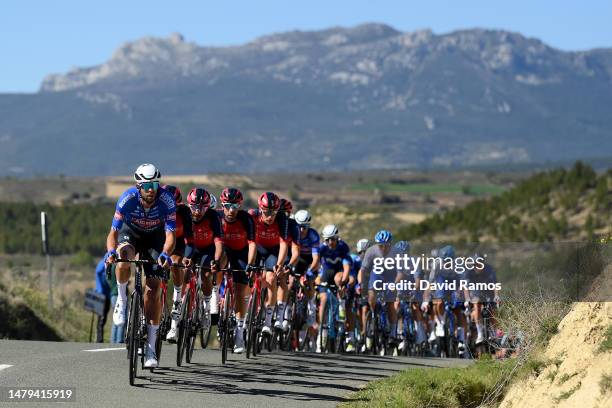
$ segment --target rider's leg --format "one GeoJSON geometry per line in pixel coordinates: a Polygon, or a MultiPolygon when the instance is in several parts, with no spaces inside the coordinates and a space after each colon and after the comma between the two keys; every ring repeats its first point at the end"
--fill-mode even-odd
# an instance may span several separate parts
{"type": "Polygon", "coordinates": [[[276,318],[275,327],[280,328],[283,322],[285,315],[286,299],[289,293],[287,281],[287,274],[283,271],[278,275],[277,296],[277,313],[276,318]]]}
{"type": "Polygon", "coordinates": [[[147,360],[154,355],[155,347],[158,331],[161,313],[161,305],[159,293],[160,285],[159,279],[151,278],[147,278],[145,282],[144,303],[144,312],[147,323],[147,360]]]}
{"type": "Polygon", "coordinates": [[[265,283],[264,287],[268,287],[267,293],[267,297],[265,301],[266,310],[266,314],[264,326],[263,331],[271,334],[271,325],[273,310],[275,304],[277,299],[277,277],[273,270],[275,264],[277,259],[275,256],[269,255],[265,261],[265,266],[266,270],[265,275],[265,283]]]}
{"type": "MultiPolygon", "coordinates": [[[[117,283],[118,296],[113,313],[113,323],[118,326],[124,325],[126,320],[127,298],[127,287],[130,274],[130,264],[121,262],[116,264],[115,272],[115,276],[117,283]]],[[[130,243],[119,244],[117,251],[120,259],[135,259],[135,249],[130,243]]]]}
{"type": "Polygon", "coordinates": [[[444,332],[445,312],[444,303],[442,298],[438,298],[433,300],[434,315],[435,317],[436,334],[439,338],[444,336],[444,332]]]}

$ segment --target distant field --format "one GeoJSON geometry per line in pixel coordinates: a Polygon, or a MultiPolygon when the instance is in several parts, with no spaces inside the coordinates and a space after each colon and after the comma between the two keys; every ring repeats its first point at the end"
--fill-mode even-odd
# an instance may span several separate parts
{"type": "Polygon", "coordinates": [[[404,184],[396,183],[357,183],[349,185],[351,190],[367,190],[371,191],[377,189],[381,191],[420,193],[458,193],[481,194],[498,194],[506,190],[504,187],[491,184],[481,184],[465,185],[453,183],[441,183],[437,184],[425,183],[404,184]]]}

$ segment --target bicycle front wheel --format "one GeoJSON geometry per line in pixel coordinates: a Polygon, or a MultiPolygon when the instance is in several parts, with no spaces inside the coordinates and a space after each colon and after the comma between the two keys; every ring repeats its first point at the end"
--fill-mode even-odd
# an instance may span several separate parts
{"type": "Polygon", "coordinates": [[[187,290],[183,301],[181,307],[180,319],[178,325],[177,353],[176,360],[177,366],[181,367],[185,351],[186,337],[188,337],[188,332],[189,324],[188,317],[188,312],[190,300],[190,292],[191,291],[187,290]]]}
{"type": "Polygon", "coordinates": [[[226,288],[224,296],[222,315],[221,319],[220,319],[222,331],[221,338],[222,364],[225,364],[227,360],[227,350],[229,346],[230,330],[230,302],[231,300],[230,291],[226,288]]]}
{"type": "Polygon", "coordinates": [[[140,299],[138,291],[135,291],[132,296],[129,314],[129,324],[127,341],[128,345],[129,373],[129,383],[133,386],[137,377],[138,355],[139,335],[140,313],[141,315],[140,304],[140,299]]]}

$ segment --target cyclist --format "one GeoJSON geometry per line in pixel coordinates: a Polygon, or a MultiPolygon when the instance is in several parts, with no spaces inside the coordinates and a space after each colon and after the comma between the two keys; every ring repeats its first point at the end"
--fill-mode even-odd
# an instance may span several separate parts
{"type": "MultiPolygon", "coordinates": [[[[358,260],[359,258],[358,265],[354,262],[354,268],[357,272],[357,282],[355,288],[355,293],[359,296],[358,303],[359,320],[361,324],[360,331],[360,338],[362,343],[366,337],[365,332],[367,318],[368,306],[367,297],[362,296],[362,292],[359,272],[361,269],[362,262],[366,251],[371,245],[370,240],[363,238],[358,241],[356,245],[358,260]]],[[[363,343],[361,352],[365,352],[365,343],[363,343]]]]}
{"type": "MultiPolygon", "coordinates": [[[[219,265],[223,252],[223,231],[219,214],[211,208],[212,200],[210,193],[203,188],[193,188],[188,195],[188,204],[191,212],[193,233],[194,237],[192,252],[190,247],[186,249],[184,264],[188,266],[194,264],[206,268],[210,268],[210,271],[201,271],[202,287],[204,298],[204,316],[219,314],[219,290],[217,285],[213,285],[213,275],[219,271],[219,265]]],[[[219,276],[215,281],[219,282],[219,276]]]]}
{"type": "MultiPolygon", "coordinates": [[[[348,334],[346,348],[345,347],[346,352],[353,352],[355,349],[355,338],[354,338],[356,322],[355,310],[354,309],[355,297],[359,289],[359,284],[357,283],[358,273],[361,268],[362,261],[361,257],[369,245],[369,240],[365,239],[362,239],[357,242],[357,253],[352,253],[350,254],[352,261],[351,270],[349,274],[349,278],[347,294],[347,303],[346,313],[348,334]]],[[[361,309],[361,305],[357,305],[359,312],[361,309]]],[[[362,316],[360,312],[358,316],[362,316]]]]}
{"type": "MultiPolygon", "coordinates": [[[[307,309],[306,329],[300,332],[300,344],[302,344],[308,331],[312,331],[316,322],[316,309],[314,285],[314,281],[316,277],[316,272],[319,268],[319,257],[320,237],[317,231],[311,227],[312,217],[307,210],[298,210],[295,215],[295,220],[299,227],[299,238],[300,254],[297,266],[297,272],[306,277],[305,286],[306,286],[305,293],[308,300],[307,309]]],[[[311,332],[312,338],[314,338],[315,333],[311,332]]]]}
{"type": "MultiPolygon", "coordinates": [[[[462,311],[464,305],[463,294],[458,291],[437,286],[433,296],[433,307],[435,323],[435,337],[445,337],[445,301],[448,302],[458,324],[456,326],[456,333],[450,333],[456,336],[458,343],[458,351],[460,355],[464,353],[465,335],[467,331],[467,322],[462,311]]],[[[429,278],[429,282],[434,282],[439,285],[445,283],[450,284],[457,281],[462,274],[455,271],[455,251],[453,246],[448,245],[441,248],[438,252],[440,261],[432,269],[429,278]]],[[[422,304],[422,310],[427,311],[429,307],[429,302],[428,300],[431,296],[429,289],[425,291],[424,300],[422,304]]]]}
{"type": "MultiPolygon", "coordinates": [[[[117,258],[133,260],[138,255],[140,259],[156,259],[159,266],[166,268],[172,264],[171,255],[175,247],[176,207],[174,197],[164,189],[160,188],[161,172],[152,164],[142,164],[135,170],[134,179],[137,185],[125,191],[118,200],[111,227],[106,240],[107,252],[104,259],[107,264],[114,262],[117,258]]],[[[145,316],[147,320],[147,344],[144,364],[146,368],[156,368],[158,364],[155,347],[161,312],[161,306],[159,292],[159,280],[146,277],[145,282],[144,305],[145,316]]],[[[125,324],[125,311],[127,304],[126,288],[130,275],[130,264],[121,262],[116,265],[116,277],[118,289],[118,296],[113,315],[113,320],[116,325],[125,324]]],[[[152,265],[146,265],[145,272],[148,276],[152,269],[152,265]]]]}
{"type": "Polygon", "coordinates": [[[286,271],[284,265],[291,239],[287,219],[284,213],[280,211],[280,198],[272,192],[265,192],[258,198],[258,208],[249,210],[255,222],[256,240],[258,255],[258,262],[263,262],[266,271],[264,286],[268,288],[268,295],[265,302],[266,310],[265,322],[261,332],[270,335],[272,331],[271,326],[274,304],[277,303],[277,318],[274,326],[280,328],[284,313],[285,305],[281,297],[277,297],[277,280],[286,284],[286,271]]]}
{"type": "MultiPolygon", "coordinates": [[[[392,268],[384,268],[381,274],[376,273],[372,273],[376,258],[383,259],[393,259],[400,253],[392,244],[392,234],[386,230],[381,230],[376,233],[374,240],[375,244],[366,250],[361,269],[359,282],[361,286],[367,277],[368,284],[368,292],[367,296],[369,309],[374,312],[377,300],[377,292],[380,292],[383,301],[386,305],[390,325],[391,343],[396,343],[395,337],[397,330],[397,311],[394,303],[396,295],[394,292],[387,290],[379,290],[384,283],[390,283],[394,282],[397,276],[397,270],[394,263],[392,268]]],[[[367,333],[366,342],[366,348],[370,348],[371,339],[369,337],[373,333],[367,333]]]]}
{"type": "Polygon", "coordinates": [[[250,292],[248,284],[249,280],[247,274],[254,270],[257,251],[255,240],[255,227],[253,219],[247,211],[241,209],[243,201],[243,196],[240,189],[229,187],[223,190],[220,196],[220,202],[223,213],[222,223],[223,231],[223,241],[224,249],[230,268],[234,269],[233,280],[236,286],[235,303],[237,325],[234,340],[234,353],[242,353],[244,349],[244,321],[250,292]]]}
{"type": "Polygon", "coordinates": [[[174,285],[173,297],[172,318],[171,327],[165,339],[170,342],[175,342],[177,337],[177,325],[180,314],[181,307],[182,287],[184,279],[184,272],[182,268],[177,267],[182,261],[186,247],[193,245],[193,237],[191,215],[189,208],[182,201],[182,194],[178,187],[171,185],[166,185],[162,187],[174,196],[176,207],[176,245],[171,257],[172,261],[171,272],[174,285]]]}
{"type": "MultiPolygon", "coordinates": [[[[295,270],[299,260],[300,253],[299,242],[300,232],[299,227],[295,219],[291,217],[293,206],[290,200],[282,198],[280,201],[280,212],[284,213],[287,219],[289,231],[289,235],[291,239],[291,243],[289,247],[289,252],[288,259],[286,267],[290,270],[295,270]]],[[[288,305],[289,292],[288,288],[292,287],[294,278],[291,274],[289,276],[288,284],[284,278],[280,283],[278,291],[278,297],[283,300],[284,304],[288,305]]],[[[291,315],[292,311],[289,307],[285,307],[284,315],[282,321],[282,329],[286,332],[289,327],[288,319],[291,315]]]]}
{"type": "MultiPolygon", "coordinates": [[[[422,302],[422,292],[419,288],[423,273],[420,266],[413,270],[413,265],[410,264],[407,269],[400,270],[396,281],[409,281],[415,284],[415,290],[409,290],[409,289],[398,291],[398,299],[396,302],[396,309],[400,311],[400,298],[409,303],[410,310],[416,324],[415,332],[416,336],[415,340],[416,344],[423,344],[426,340],[426,333],[420,306],[422,302]]],[[[394,245],[400,254],[404,254],[409,255],[410,251],[410,244],[406,241],[399,241],[394,245]]],[[[406,339],[402,339],[401,343],[397,346],[401,352],[406,346],[406,339]]]]}
{"type": "MultiPolygon", "coordinates": [[[[498,289],[492,290],[465,290],[465,308],[469,307],[469,303],[472,303],[471,318],[475,323],[477,331],[477,338],[475,344],[481,344],[485,339],[483,329],[482,307],[488,304],[500,304],[500,298],[498,289]]],[[[486,257],[479,252],[474,255],[475,264],[473,269],[468,269],[465,274],[464,279],[471,283],[497,284],[497,279],[495,271],[491,265],[486,261],[486,257]]]]}
{"type": "MultiPolygon", "coordinates": [[[[330,224],[324,227],[321,232],[324,242],[319,251],[320,257],[320,271],[318,279],[322,284],[335,285],[339,290],[338,292],[339,296],[344,286],[348,283],[352,260],[350,256],[350,250],[347,244],[339,238],[339,231],[336,225],[330,224]]],[[[327,301],[327,293],[322,287],[319,294],[320,298],[319,320],[321,324],[318,330],[323,330],[325,308],[327,301]]],[[[317,353],[321,352],[321,335],[317,336],[317,353]]],[[[334,324],[334,322],[328,322],[328,324],[334,324]]]]}

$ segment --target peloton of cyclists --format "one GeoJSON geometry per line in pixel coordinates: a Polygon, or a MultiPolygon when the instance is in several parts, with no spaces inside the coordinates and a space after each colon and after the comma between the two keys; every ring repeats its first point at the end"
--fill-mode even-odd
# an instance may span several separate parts
{"type": "MultiPolygon", "coordinates": [[[[219,285],[222,281],[221,267],[232,269],[236,287],[234,353],[244,352],[244,325],[249,294],[249,275],[259,264],[263,265],[265,284],[269,291],[265,303],[265,321],[262,332],[271,336],[273,329],[285,330],[291,311],[286,305],[294,274],[286,275],[292,270],[300,277],[305,289],[306,301],[306,323],[299,332],[299,344],[303,343],[305,337],[317,338],[316,351],[321,352],[320,337],[315,330],[323,330],[324,311],[329,291],[320,290],[318,312],[315,282],[338,287],[340,321],[346,319],[346,352],[354,352],[357,346],[356,331],[364,343],[360,349],[363,353],[371,347],[372,342],[365,330],[369,310],[375,310],[376,302],[381,300],[387,312],[389,341],[403,349],[406,341],[398,335],[398,312],[401,300],[408,303],[411,317],[415,323],[416,344],[426,342],[427,330],[422,312],[428,312],[435,325],[431,332],[433,338],[445,336],[445,299],[449,302],[458,323],[456,333],[460,352],[465,349],[467,328],[463,308],[470,309],[477,333],[476,345],[485,340],[482,321],[483,304],[499,301],[499,291],[451,291],[440,289],[435,291],[405,290],[394,292],[377,290],[374,284],[376,280],[389,283],[407,279],[415,282],[418,289],[423,270],[387,268],[380,274],[373,272],[374,258],[389,258],[410,253],[410,244],[406,241],[393,242],[392,234],[386,230],[379,230],[372,241],[364,237],[356,243],[356,254],[351,254],[349,247],[339,236],[338,226],[332,224],[326,225],[319,234],[312,226],[312,215],[306,210],[296,211],[294,218],[292,203],[269,191],[259,195],[257,208],[247,211],[241,208],[244,200],[241,190],[232,187],[224,188],[218,200],[206,189],[199,187],[190,190],[185,205],[179,188],[171,185],[160,186],[161,174],[153,164],[142,164],[134,173],[135,186],[125,191],[118,200],[112,226],[107,238],[106,262],[113,262],[117,259],[147,258],[156,261],[160,267],[171,268],[174,285],[171,327],[166,339],[174,343],[184,284],[184,271],[175,265],[202,265],[202,288],[204,295],[205,315],[215,317],[219,310],[219,285]]],[[[158,367],[154,348],[160,317],[159,280],[147,276],[144,302],[147,321],[147,341],[145,367],[158,367]]],[[[130,275],[130,264],[118,263],[116,270],[118,299],[113,316],[115,323],[122,325],[127,301],[126,285],[130,275]]],[[[463,278],[471,282],[497,282],[495,272],[487,262],[466,272],[463,278]]],[[[429,281],[437,282],[458,280],[458,273],[451,268],[437,267],[430,271],[429,281]]],[[[455,258],[454,248],[449,245],[435,251],[442,258],[455,258]]]]}

